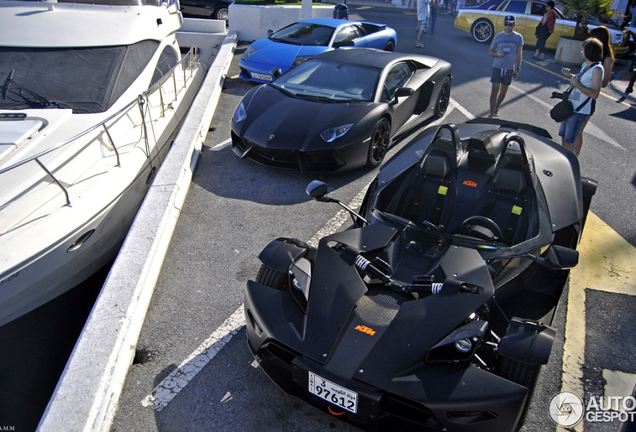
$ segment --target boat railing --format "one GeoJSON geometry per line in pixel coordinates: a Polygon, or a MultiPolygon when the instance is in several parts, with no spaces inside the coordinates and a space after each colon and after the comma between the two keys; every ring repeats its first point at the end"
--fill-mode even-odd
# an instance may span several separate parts
{"type": "Polygon", "coordinates": [[[71,205],[68,191],[55,176],[52,170],[47,168],[41,160],[42,157],[67,146],[82,137],[102,127],[116,156],[116,167],[121,165],[119,152],[109,130],[108,123],[126,113],[137,104],[141,113],[143,138],[145,143],[146,157],[151,158],[147,123],[150,122],[152,128],[152,118],[148,119],[144,113],[144,105],[148,103],[151,95],[158,91],[161,110],[161,117],[165,117],[165,112],[172,102],[176,101],[181,91],[187,87],[188,83],[196,73],[199,62],[199,55],[197,47],[193,47],[167,72],[157,82],[120,110],[99,123],[94,125],[80,133],[50,148],[7,167],[0,169],[0,175],[32,162],[36,163],[62,190],[66,198],[67,205],[71,205]],[[174,92],[174,99],[167,101],[165,97],[163,87],[170,78],[173,82],[174,92]],[[178,88],[176,75],[180,68],[183,74],[183,84],[178,88]]]}

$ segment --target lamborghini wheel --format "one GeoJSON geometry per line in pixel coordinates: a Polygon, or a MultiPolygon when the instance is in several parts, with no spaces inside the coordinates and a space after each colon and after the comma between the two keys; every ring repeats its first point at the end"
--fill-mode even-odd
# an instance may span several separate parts
{"type": "Polygon", "coordinates": [[[392,52],[395,51],[395,42],[392,40],[390,40],[385,44],[384,51],[388,51],[392,52]]]}
{"type": "Polygon", "coordinates": [[[263,285],[280,290],[287,290],[288,279],[287,274],[276,270],[263,264],[262,264],[260,268],[257,273],[256,282],[263,285]]]}
{"type": "Polygon", "coordinates": [[[391,127],[389,121],[383,116],[376,124],[373,129],[369,145],[367,162],[367,166],[372,167],[378,166],[383,160],[389,148],[391,127]]]}
{"type": "Polygon", "coordinates": [[[450,103],[451,85],[451,77],[446,77],[442,83],[438,96],[435,108],[435,116],[440,119],[445,113],[450,103]]]}

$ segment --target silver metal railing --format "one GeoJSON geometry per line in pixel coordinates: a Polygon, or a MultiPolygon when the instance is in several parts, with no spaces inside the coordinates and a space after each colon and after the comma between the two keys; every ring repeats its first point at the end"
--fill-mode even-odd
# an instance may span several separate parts
{"type": "Polygon", "coordinates": [[[142,131],[146,149],[146,157],[150,160],[151,152],[149,143],[147,122],[152,126],[152,118],[146,119],[144,112],[144,107],[149,101],[150,96],[159,91],[159,97],[161,109],[161,117],[165,117],[165,110],[172,102],[176,101],[180,92],[187,87],[189,81],[194,76],[199,65],[199,55],[197,47],[193,47],[161,78],[148,89],[124,107],[106,119],[61,143],[39,153],[0,170],[0,176],[5,173],[31,162],[37,163],[44,172],[61,188],[65,195],[67,205],[71,205],[68,192],[61,182],[55,177],[54,173],[43,164],[40,159],[44,156],[52,153],[74,142],[78,139],[102,127],[115,153],[117,162],[114,166],[120,166],[120,156],[107,124],[127,112],[135,105],[139,107],[143,126],[142,131]],[[163,85],[172,78],[174,90],[174,100],[166,101],[164,97],[163,85]],[[183,85],[178,89],[176,75],[180,65],[183,73],[183,85]]]}

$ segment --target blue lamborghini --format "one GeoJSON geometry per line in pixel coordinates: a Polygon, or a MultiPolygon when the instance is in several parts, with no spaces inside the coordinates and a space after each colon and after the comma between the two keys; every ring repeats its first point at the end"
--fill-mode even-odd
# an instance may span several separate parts
{"type": "Polygon", "coordinates": [[[397,35],[395,30],[383,24],[376,24],[365,22],[355,22],[329,18],[314,18],[299,21],[271,34],[268,38],[257,40],[248,47],[240,59],[240,77],[246,81],[268,82],[273,80],[272,70],[279,69],[283,73],[316,55],[339,47],[363,47],[380,49],[386,51],[394,51],[397,43],[397,35]]]}

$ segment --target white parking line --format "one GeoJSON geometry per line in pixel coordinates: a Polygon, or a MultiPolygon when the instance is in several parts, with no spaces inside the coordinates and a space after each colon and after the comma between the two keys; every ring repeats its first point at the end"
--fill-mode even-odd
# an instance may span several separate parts
{"type": "Polygon", "coordinates": [[[212,151],[219,151],[227,147],[231,144],[231,139],[228,139],[224,141],[223,142],[216,145],[209,149],[212,151]]]}
{"type": "MultiPolygon", "coordinates": [[[[627,152],[627,149],[623,147],[597,127],[590,121],[589,122],[584,130],[584,134],[588,134],[593,136],[611,145],[621,149],[627,152]]],[[[533,95],[528,93],[521,89],[510,84],[509,88],[520,93],[534,101],[538,103],[549,110],[553,108],[553,106],[545,101],[533,95]]]]}

